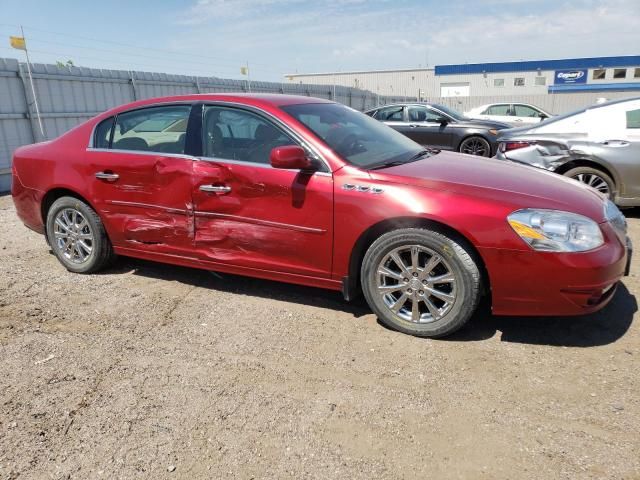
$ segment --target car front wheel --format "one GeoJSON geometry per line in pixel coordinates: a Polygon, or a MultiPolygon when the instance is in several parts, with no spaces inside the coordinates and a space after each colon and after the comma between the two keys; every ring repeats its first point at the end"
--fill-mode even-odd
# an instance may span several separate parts
{"type": "Polygon", "coordinates": [[[46,230],[48,240],[53,252],[60,262],[70,271],[77,273],[92,273],[100,270],[109,264],[114,256],[111,244],[99,216],[91,207],[84,202],[74,197],[61,197],[52,204],[47,213],[46,230]]]}
{"type": "Polygon", "coordinates": [[[474,155],[479,156],[487,157],[491,156],[491,148],[489,142],[485,139],[481,137],[477,136],[472,136],[474,137],[469,137],[463,140],[460,145],[459,150],[462,153],[474,155]]]}
{"type": "Polygon", "coordinates": [[[393,231],[383,235],[374,242],[365,254],[361,270],[361,280],[363,292],[368,303],[381,322],[389,327],[408,334],[426,337],[441,337],[452,333],[462,327],[469,319],[478,305],[481,289],[481,277],[478,265],[471,254],[459,243],[447,236],[431,230],[414,228],[393,231]]]}

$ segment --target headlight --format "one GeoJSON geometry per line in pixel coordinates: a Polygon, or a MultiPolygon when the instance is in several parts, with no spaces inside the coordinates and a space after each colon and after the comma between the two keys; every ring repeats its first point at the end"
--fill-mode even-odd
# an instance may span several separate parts
{"type": "Polygon", "coordinates": [[[590,250],[601,246],[604,242],[602,232],[596,222],[582,215],[562,211],[538,209],[522,209],[514,212],[507,217],[508,222],[518,235],[535,250],[554,252],[578,252],[590,250]]]}
{"type": "Polygon", "coordinates": [[[618,235],[624,244],[627,231],[627,224],[626,219],[622,213],[614,203],[609,200],[605,201],[604,211],[606,220],[611,224],[618,235]]]}

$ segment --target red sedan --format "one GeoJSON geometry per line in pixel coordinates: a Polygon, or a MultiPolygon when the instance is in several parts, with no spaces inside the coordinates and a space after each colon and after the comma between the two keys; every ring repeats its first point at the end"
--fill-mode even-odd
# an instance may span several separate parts
{"type": "Polygon", "coordinates": [[[189,95],[147,100],[115,108],[77,127],[53,141],[18,148],[14,155],[12,192],[18,215],[29,228],[44,234],[55,255],[70,272],[91,273],[106,267],[117,254],[194,267],[338,290],[349,300],[362,291],[372,309],[386,325],[409,334],[433,337],[446,335],[461,327],[471,316],[483,295],[489,295],[495,315],[573,315],[596,311],[608,302],[627,267],[630,254],[624,215],[594,190],[572,180],[524,166],[424,148],[377,121],[340,104],[312,98],[275,95],[189,95]]]}

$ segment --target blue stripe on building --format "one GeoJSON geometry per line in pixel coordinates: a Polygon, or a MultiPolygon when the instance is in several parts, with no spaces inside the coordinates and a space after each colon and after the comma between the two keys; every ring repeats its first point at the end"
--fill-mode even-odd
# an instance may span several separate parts
{"type": "Polygon", "coordinates": [[[640,56],[615,56],[613,57],[577,58],[571,59],[511,62],[449,65],[441,65],[435,67],[435,75],[445,75],[491,73],[518,72],[544,70],[542,71],[555,70],[586,69],[595,68],[628,67],[640,65],[640,56]]]}
{"type": "Polygon", "coordinates": [[[585,84],[567,84],[551,85],[547,88],[549,93],[571,93],[589,91],[589,92],[608,91],[636,91],[640,90],[640,82],[634,83],[605,83],[601,84],[597,83],[585,84]]]}

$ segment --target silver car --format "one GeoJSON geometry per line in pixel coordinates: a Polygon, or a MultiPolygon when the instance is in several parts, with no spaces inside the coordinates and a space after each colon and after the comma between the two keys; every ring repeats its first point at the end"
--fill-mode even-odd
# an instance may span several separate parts
{"type": "Polygon", "coordinates": [[[579,111],[547,120],[535,126],[500,131],[497,158],[526,164],[567,176],[591,186],[607,196],[620,206],[640,206],[640,97],[599,104],[579,111]]]}

